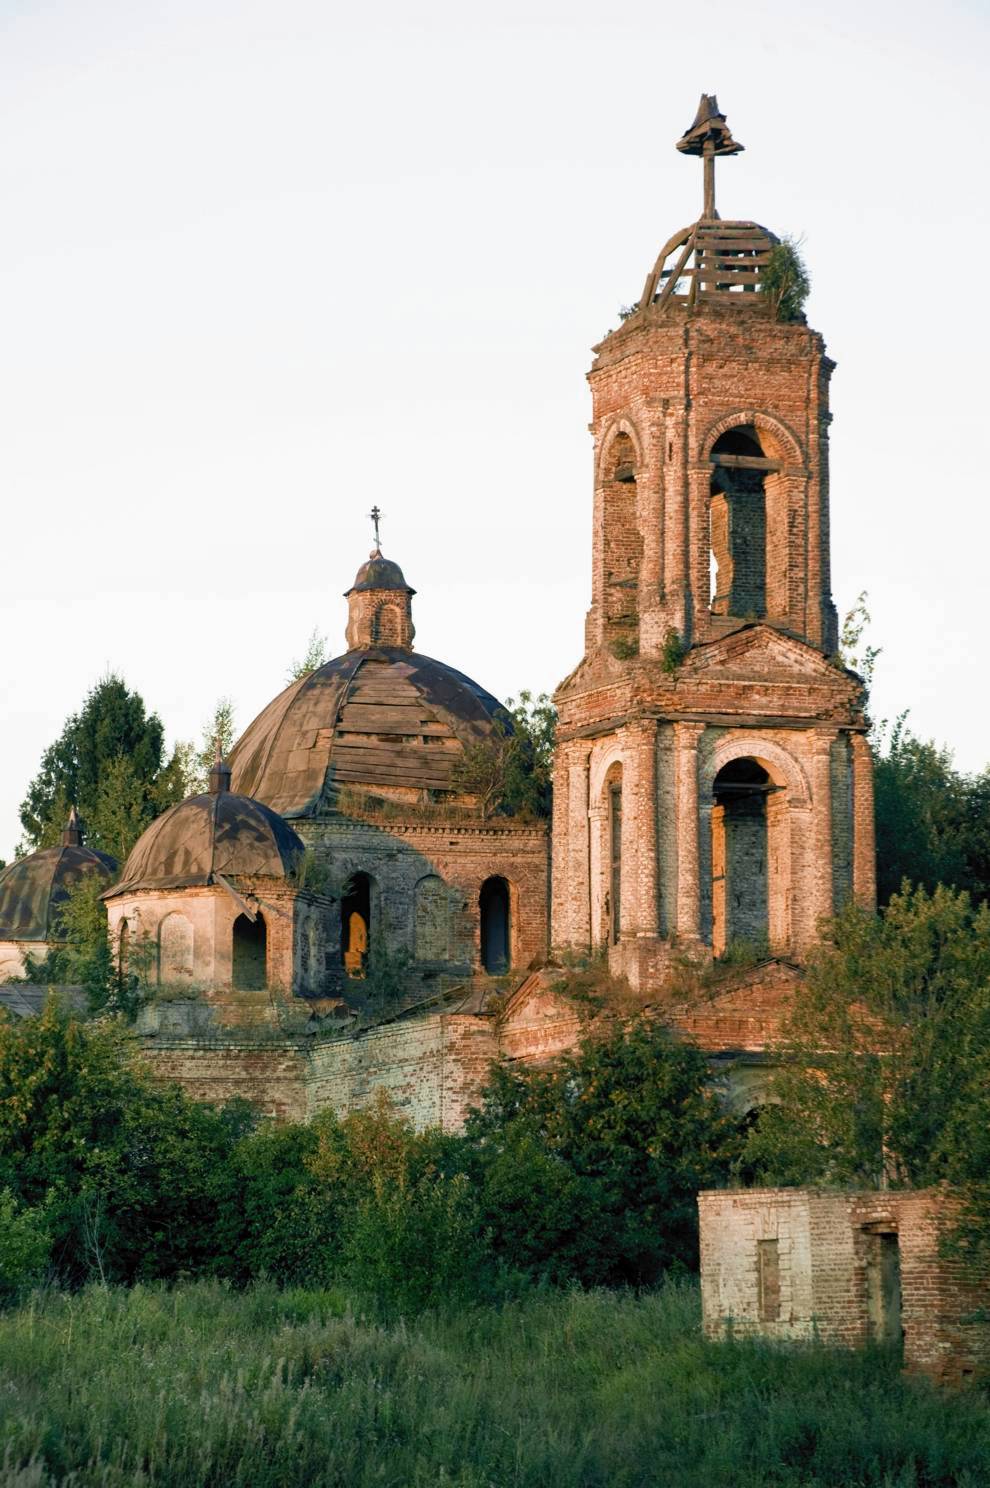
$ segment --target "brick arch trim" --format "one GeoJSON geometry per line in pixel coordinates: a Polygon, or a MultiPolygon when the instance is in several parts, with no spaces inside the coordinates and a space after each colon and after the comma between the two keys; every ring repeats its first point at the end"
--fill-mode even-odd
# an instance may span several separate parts
{"type": "Polygon", "coordinates": [[[714,444],[720,436],[741,425],[751,424],[758,430],[764,431],[783,448],[785,463],[802,467],[806,465],[805,452],[799,439],[789,427],[780,419],[755,409],[749,408],[736,411],[721,417],[706,429],[699,443],[699,459],[707,460],[714,444]]]}
{"type": "Polygon", "coordinates": [[[605,461],[612,444],[618,435],[624,433],[629,437],[634,446],[637,472],[641,469],[643,464],[643,446],[642,439],[634,422],[626,415],[619,415],[611,420],[606,426],[599,443],[596,470],[596,481],[600,482],[605,461]]]}
{"type": "Polygon", "coordinates": [[[603,790],[608,771],[616,764],[625,766],[625,752],[622,744],[617,741],[606,748],[599,756],[592,758],[589,776],[589,805],[596,805],[603,790]]]}
{"type": "Polygon", "coordinates": [[[704,799],[711,796],[715,778],[724,766],[739,758],[752,758],[763,764],[776,784],[786,786],[789,793],[789,804],[793,807],[806,808],[811,806],[811,794],[807,777],[799,761],[779,745],[757,734],[747,733],[719,741],[703,758],[699,783],[704,799]]]}

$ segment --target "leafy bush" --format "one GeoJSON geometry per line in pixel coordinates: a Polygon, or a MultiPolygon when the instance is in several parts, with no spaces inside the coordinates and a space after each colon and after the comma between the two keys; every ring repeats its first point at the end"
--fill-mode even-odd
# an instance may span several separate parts
{"type": "Polygon", "coordinates": [[[773,313],[778,320],[788,322],[799,321],[804,318],[804,306],[810,291],[810,278],[800,248],[799,240],[786,236],[772,246],[767,262],[761,271],[762,292],[767,296],[773,313]]]}
{"type": "Polygon", "coordinates": [[[561,1279],[564,1274],[585,1284],[651,1283],[671,1268],[692,1268],[696,1263],[696,1193],[726,1175],[735,1154],[736,1133],[712,1091],[707,1060],[698,1048],[674,1040],[662,1026],[641,1018],[604,1029],[593,1027],[577,1049],[546,1070],[496,1066],[480,1109],[468,1118],[467,1139],[477,1144],[485,1209],[495,1251],[508,1258],[522,1250],[529,1268],[561,1279]],[[525,1186],[505,1204],[506,1170],[514,1160],[528,1165],[532,1178],[528,1204],[525,1186]]]}
{"type": "Polygon", "coordinates": [[[48,1263],[51,1247],[51,1237],[47,1222],[47,1216],[43,1207],[28,1208],[20,1204],[10,1189],[0,1190],[0,1303],[12,1300],[39,1280],[48,1263]]]}

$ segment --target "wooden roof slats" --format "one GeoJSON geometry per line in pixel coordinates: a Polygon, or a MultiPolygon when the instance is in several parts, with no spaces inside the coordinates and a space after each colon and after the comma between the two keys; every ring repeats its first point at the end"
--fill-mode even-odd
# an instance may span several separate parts
{"type": "Polygon", "coordinates": [[[745,300],[749,305],[760,285],[762,271],[767,264],[777,239],[757,223],[741,221],[702,220],[676,234],[665,244],[646,280],[638,308],[662,311],[674,298],[691,308],[701,301],[709,302],[714,299],[745,300]]]}

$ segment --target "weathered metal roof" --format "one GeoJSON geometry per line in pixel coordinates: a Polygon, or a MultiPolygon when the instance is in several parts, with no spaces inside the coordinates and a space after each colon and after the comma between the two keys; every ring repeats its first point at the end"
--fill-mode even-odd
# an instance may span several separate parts
{"type": "Polygon", "coordinates": [[[57,911],[75,885],[88,874],[97,873],[109,880],[117,870],[116,860],[77,842],[63,843],[59,846],[43,849],[13,863],[0,874],[0,941],[45,941],[58,938],[57,911]]]}
{"type": "Polygon", "coordinates": [[[345,597],[351,593],[375,590],[402,590],[411,595],[416,593],[406,582],[400,566],[395,562],[385,558],[377,547],[371,553],[368,559],[359,569],[351,589],[347,591],[345,597]]]}
{"type": "Polygon", "coordinates": [[[414,787],[449,791],[453,786],[453,772],[465,746],[491,734],[500,702],[466,676],[439,662],[398,647],[357,649],[327,663],[286,688],[247,729],[230,754],[233,788],[264,801],[284,816],[295,818],[315,814],[329,784],[414,787]]]}
{"type": "Polygon", "coordinates": [[[128,857],[120,881],[103,897],[110,898],[140,889],[185,887],[212,884],[219,875],[285,878],[304,851],[304,845],[294,831],[270,807],[245,795],[221,791],[188,798],[167,810],[140,837],[128,857]]]}

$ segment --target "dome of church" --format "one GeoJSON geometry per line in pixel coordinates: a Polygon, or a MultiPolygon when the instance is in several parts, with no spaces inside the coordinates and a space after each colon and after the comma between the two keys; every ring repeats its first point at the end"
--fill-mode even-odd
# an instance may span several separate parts
{"type": "Polygon", "coordinates": [[[454,770],[466,747],[492,734],[501,705],[494,697],[456,669],[400,646],[379,646],[361,645],[290,684],[250,725],[231,753],[234,788],[264,801],[283,815],[294,819],[314,814],[328,799],[328,790],[343,784],[397,791],[406,799],[425,790],[447,792],[454,789],[454,770]]]}
{"type": "Polygon", "coordinates": [[[401,590],[411,595],[416,592],[407,584],[401,569],[395,561],[385,559],[377,546],[371,553],[367,561],[359,568],[353,585],[347,594],[376,590],[401,590]]]}
{"type": "Polygon", "coordinates": [[[57,911],[74,887],[86,876],[95,873],[109,882],[118,866],[113,858],[84,845],[74,807],[60,845],[39,850],[12,864],[0,874],[0,941],[22,941],[43,942],[58,938],[57,911]]]}
{"type": "Polygon", "coordinates": [[[106,898],[141,889],[166,889],[214,884],[219,875],[286,878],[305,851],[300,838],[276,812],[251,796],[229,792],[230,770],[219,760],[211,772],[210,793],[192,796],[170,808],[144,832],[130,852],[120,880],[106,898]]]}

